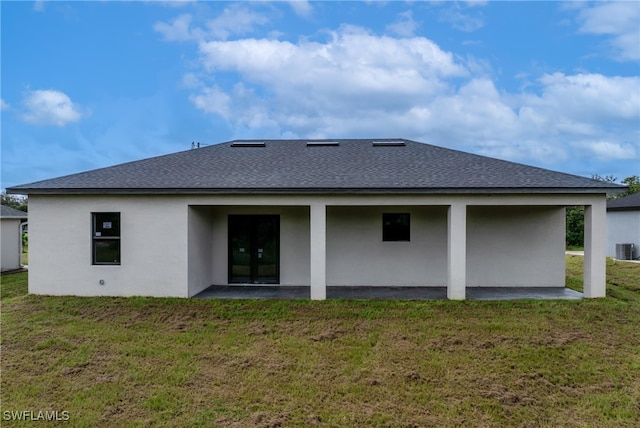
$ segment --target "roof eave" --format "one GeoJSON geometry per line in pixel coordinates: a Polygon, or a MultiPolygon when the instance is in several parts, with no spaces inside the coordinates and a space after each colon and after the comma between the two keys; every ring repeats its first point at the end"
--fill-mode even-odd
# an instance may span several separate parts
{"type": "Polygon", "coordinates": [[[627,207],[607,207],[607,211],[609,212],[624,211],[640,211],[640,206],[629,206],[627,207]]]}
{"type": "Polygon", "coordinates": [[[414,188],[410,187],[394,188],[248,188],[33,188],[20,187],[6,189],[8,194],[36,195],[201,195],[205,194],[244,195],[273,195],[291,194],[296,195],[337,194],[471,194],[607,194],[624,192],[627,188],[613,187],[583,188],[561,187],[503,187],[451,188],[414,188]]]}

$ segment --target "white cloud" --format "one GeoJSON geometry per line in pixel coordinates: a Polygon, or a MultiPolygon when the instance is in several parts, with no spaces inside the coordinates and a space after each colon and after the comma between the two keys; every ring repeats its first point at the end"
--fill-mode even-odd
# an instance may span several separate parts
{"type": "Polygon", "coordinates": [[[303,17],[310,17],[313,13],[313,8],[308,0],[290,0],[289,3],[293,9],[296,14],[303,17]]]}
{"type": "Polygon", "coordinates": [[[637,120],[640,115],[640,79],[636,77],[610,77],[599,74],[588,74],[566,75],[562,73],[544,74],[540,79],[543,86],[543,95],[530,102],[535,105],[548,111],[553,110],[554,114],[586,121],[606,118],[624,120],[637,120]]]}
{"type": "Polygon", "coordinates": [[[269,21],[267,17],[238,4],[234,4],[224,9],[222,14],[213,19],[208,21],[207,24],[209,34],[216,38],[222,39],[226,39],[231,35],[244,34],[251,33],[257,26],[266,24],[269,21]]]}
{"type": "Polygon", "coordinates": [[[36,90],[29,91],[23,101],[25,111],[21,118],[26,122],[38,125],[51,125],[62,126],[80,120],[81,116],[78,106],[73,103],[68,95],[60,91],[54,90],[36,90]]]}
{"type": "Polygon", "coordinates": [[[183,75],[182,82],[181,82],[183,87],[191,89],[196,88],[202,86],[202,83],[199,77],[194,73],[188,72],[183,75]]]}
{"type": "MultiPolygon", "coordinates": [[[[562,162],[585,160],[598,156],[608,159],[638,159],[640,152],[637,121],[640,116],[640,78],[611,76],[589,73],[562,74],[556,73],[526,77],[529,83],[515,92],[502,91],[496,86],[491,65],[486,60],[453,55],[425,37],[377,35],[361,27],[344,26],[328,32],[324,41],[301,39],[297,41],[247,37],[234,40],[212,40],[205,37],[197,41],[201,69],[185,74],[183,83],[191,92],[190,100],[198,110],[226,120],[237,138],[271,138],[404,137],[517,161],[547,165],[562,162]],[[232,85],[222,85],[217,79],[218,73],[225,73],[225,80],[234,79],[232,85]]],[[[413,19],[409,13],[400,19],[413,19]]]]}
{"type": "Polygon", "coordinates": [[[208,70],[235,70],[254,79],[272,82],[276,85],[299,85],[331,83],[331,87],[341,83],[335,79],[344,79],[351,85],[368,89],[377,89],[392,92],[408,84],[407,90],[419,90],[422,82],[432,76],[460,76],[466,74],[466,69],[454,61],[452,54],[442,51],[434,42],[422,37],[397,39],[389,37],[373,35],[359,27],[345,27],[331,33],[331,40],[325,43],[301,41],[296,44],[286,41],[259,39],[245,39],[233,41],[216,41],[200,43],[203,63],[208,70]]]}
{"type": "Polygon", "coordinates": [[[452,26],[455,29],[466,32],[472,32],[484,27],[484,20],[481,13],[477,12],[473,14],[467,12],[463,12],[462,8],[458,4],[454,4],[443,9],[440,13],[440,20],[444,22],[449,22],[452,26]]]}
{"type": "Polygon", "coordinates": [[[204,88],[201,93],[190,97],[190,101],[198,108],[207,113],[218,114],[226,119],[230,119],[231,113],[230,106],[232,98],[215,85],[214,87],[208,88],[204,88]]]}
{"type": "Polygon", "coordinates": [[[10,105],[3,100],[5,99],[0,99],[0,110],[8,110],[10,107],[10,105]]]}
{"type": "Polygon", "coordinates": [[[240,35],[253,32],[257,26],[266,24],[269,21],[267,17],[238,4],[233,4],[224,9],[222,13],[214,18],[206,21],[206,29],[196,26],[193,22],[193,16],[190,14],[182,14],[169,23],[163,22],[157,22],[153,25],[154,30],[162,34],[167,41],[182,41],[197,40],[201,41],[210,38],[224,40],[228,39],[231,35],[240,35]]]}
{"type": "Polygon", "coordinates": [[[217,112],[240,129],[251,129],[253,134],[277,137],[287,134],[303,137],[368,136],[406,136],[440,145],[471,149],[487,155],[521,161],[551,163],[594,154],[594,145],[585,141],[610,141],[619,146],[608,155],[631,158],[639,154],[626,141],[637,139],[636,123],[640,113],[638,90],[640,79],[589,74],[566,75],[561,73],[542,75],[534,88],[511,94],[499,91],[490,78],[469,78],[465,73],[475,67],[472,61],[469,68],[455,62],[452,56],[425,38],[397,39],[376,36],[350,28],[336,32],[328,43],[292,43],[283,41],[247,39],[230,42],[213,42],[201,45],[202,61],[208,72],[233,71],[239,73],[243,82],[227,94],[219,87],[206,89],[191,99],[204,112],[217,112]],[[452,80],[469,79],[457,88],[452,80]]]}
{"type": "Polygon", "coordinates": [[[198,39],[201,32],[197,29],[192,29],[191,26],[192,16],[189,14],[184,14],[177,17],[169,24],[162,22],[158,22],[153,25],[154,30],[162,34],[167,41],[182,41],[198,39]]]}
{"type": "Polygon", "coordinates": [[[580,32],[593,34],[606,35],[611,37],[609,41],[613,49],[612,56],[622,61],[633,61],[640,60],[640,4],[636,1],[618,1],[616,2],[602,2],[580,10],[577,20],[581,23],[580,32]]]}
{"type": "Polygon", "coordinates": [[[404,37],[410,37],[414,36],[417,29],[419,25],[413,18],[412,11],[406,11],[399,14],[398,15],[394,23],[387,25],[386,29],[388,32],[404,37]]]}
{"type": "MultiPolygon", "coordinates": [[[[216,112],[237,126],[251,126],[268,123],[272,132],[279,123],[279,129],[295,134],[322,135],[327,132],[335,135],[341,128],[346,133],[355,131],[354,123],[370,124],[371,115],[377,115],[380,123],[384,123],[385,109],[391,110],[387,116],[392,117],[400,112],[405,113],[422,100],[431,98],[448,90],[448,84],[441,78],[466,76],[467,70],[430,40],[420,37],[398,39],[373,35],[358,27],[344,27],[330,34],[330,39],[325,43],[302,41],[295,43],[284,41],[261,39],[244,39],[232,41],[214,41],[200,43],[201,60],[205,70],[214,74],[219,71],[240,73],[243,83],[226,94],[217,86],[202,90],[192,96],[191,101],[200,109],[209,113],[216,112]],[[353,115],[363,115],[360,123],[353,115]],[[269,94],[257,96],[256,92],[269,94]]],[[[407,120],[401,118],[398,122],[412,126],[407,120]]]]}
{"type": "Polygon", "coordinates": [[[33,10],[37,12],[43,12],[45,9],[45,2],[42,0],[36,0],[34,3],[33,10]]]}
{"type": "Polygon", "coordinates": [[[615,160],[632,159],[638,157],[638,148],[628,143],[623,143],[611,141],[587,141],[580,145],[592,153],[592,155],[602,160],[615,160]]]}

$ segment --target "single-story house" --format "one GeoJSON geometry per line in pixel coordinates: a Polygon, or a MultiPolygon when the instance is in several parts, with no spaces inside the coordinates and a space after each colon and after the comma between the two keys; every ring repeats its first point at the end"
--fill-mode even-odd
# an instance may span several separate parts
{"type": "Polygon", "coordinates": [[[2,272],[20,269],[22,267],[21,263],[22,247],[22,239],[21,226],[23,222],[27,221],[28,213],[4,205],[0,205],[1,209],[0,214],[0,219],[1,263],[0,268],[2,272]]]}
{"type": "Polygon", "coordinates": [[[467,287],[565,287],[565,206],[585,205],[585,297],[605,297],[606,194],[626,188],[600,181],[402,139],[341,139],[337,140],[237,140],[14,187],[7,192],[30,195],[30,293],[59,295],[160,296],[192,297],[212,285],[247,284],[269,284],[309,286],[311,299],[325,299],[327,286],[403,286],[446,287],[449,299],[465,299],[467,287]]]}
{"type": "Polygon", "coordinates": [[[631,257],[636,258],[640,257],[640,192],[624,197],[607,201],[607,255],[611,257],[618,257],[616,246],[622,244],[633,244],[634,253],[631,257]]]}

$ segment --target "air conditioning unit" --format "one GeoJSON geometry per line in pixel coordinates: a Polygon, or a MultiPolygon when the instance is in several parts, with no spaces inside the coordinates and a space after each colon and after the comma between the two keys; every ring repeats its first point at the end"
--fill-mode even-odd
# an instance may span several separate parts
{"type": "Polygon", "coordinates": [[[621,260],[634,260],[634,243],[621,243],[616,245],[616,259],[621,260]]]}

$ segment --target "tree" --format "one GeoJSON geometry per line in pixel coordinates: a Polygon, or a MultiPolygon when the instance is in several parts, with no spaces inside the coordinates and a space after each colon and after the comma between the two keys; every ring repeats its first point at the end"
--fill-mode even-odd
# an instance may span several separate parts
{"type": "Polygon", "coordinates": [[[635,175],[634,176],[628,177],[622,180],[621,183],[622,184],[628,187],[630,189],[623,195],[626,196],[640,192],[640,177],[635,175]]]}
{"type": "Polygon", "coordinates": [[[566,208],[566,247],[582,247],[584,244],[584,206],[574,206],[566,208]]]}
{"type": "Polygon", "coordinates": [[[28,198],[24,196],[7,194],[4,190],[0,196],[0,203],[3,205],[8,206],[15,209],[26,212],[28,211],[28,198]]]}
{"type": "MultiPolygon", "coordinates": [[[[593,174],[591,178],[595,180],[601,181],[607,183],[615,184],[617,180],[617,177],[609,175],[604,177],[599,175],[600,174],[593,174]]],[[[620,196],[622,194],[614,193],[611,193],[607,194],[607,200],[615,199],[616,198],[620,196]]]]}
{"type": "MultiPolygon", "coordinates": [[[[566,208],[566,243],[567,247],[571,246],[576,247],[582,247],[584,244],[584,206],[574,206],[566,208]]],[[[607,196],[608,200],[629,195],[640,192],[640,177],[636,176],[632,176],[619,181],[630,189],[627,192],[619,194],[611,194],[607,196]]],[[[607,176],[603,177],[595,173],[591,178],[608,183],[617,183],[617,178],[613,176],[607,176]]]]}

